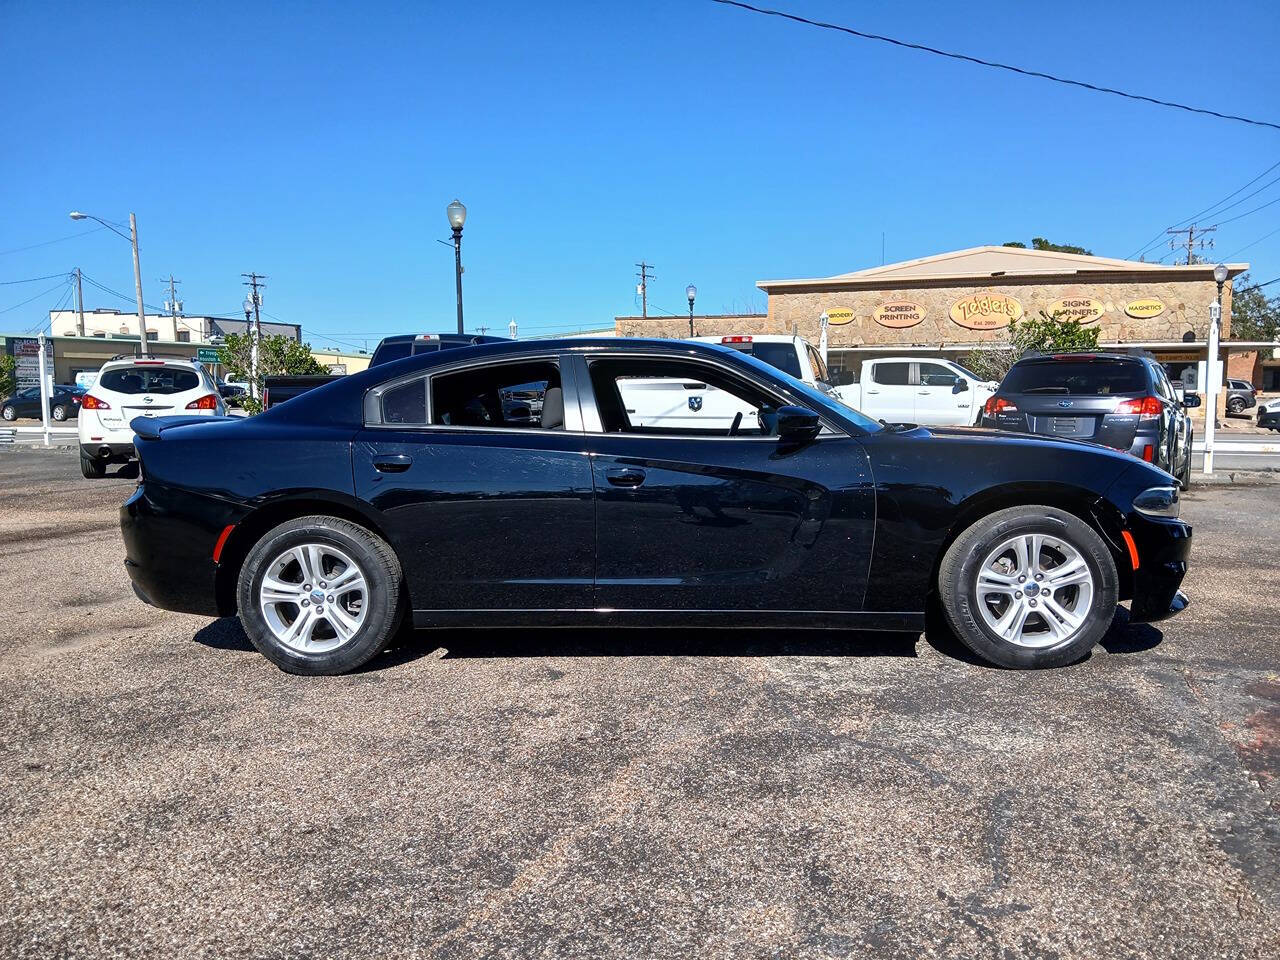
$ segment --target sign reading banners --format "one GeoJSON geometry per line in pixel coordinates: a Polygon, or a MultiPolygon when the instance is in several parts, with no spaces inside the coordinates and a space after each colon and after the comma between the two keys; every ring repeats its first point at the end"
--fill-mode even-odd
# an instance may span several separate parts
{"type": "Polygon", "coordinates": [[[1166,306],[1158,298],[1140,298],[1127,304],[1125,311],[1128,315],[1134,318],[1149,318],[1157,316],[1164,312],[1166,306]]]}
{"type": "Polygon", "coordinates": [[[1105,305],[1102,301],[1092,298],[1082,298],[1078,297],[1058,299],[1049,304],[1046,311],[1050,317],[1060,321],[1076,321],[1082,324],[1089,324],[1098,321],[1105,312],[1105,305]]]}
{"type": "Polygon", "coordinates": [[[1020,302],[1012,297],[992,292],[981,292],[955,302],[950,309],[950,317],[955,323],[969,329],[980,330],[997,329],[1005,327],[1022,316],[1024,311],[1020,302]]]}
{"type": "Polygon", "coordinates": [[[925,308],[920,304],[909,301],[889,301],[877,308],[874,313],[875,322],[885,327],[898,329],[910,327],[922,322],[925,316],[925,308]]]}
{"type": "Polygon", "coordinates": [[[837,308],[827,310],[828,325],[845,325],[851,323],[854,318],[854,313],[851,309],[837,308]]]}

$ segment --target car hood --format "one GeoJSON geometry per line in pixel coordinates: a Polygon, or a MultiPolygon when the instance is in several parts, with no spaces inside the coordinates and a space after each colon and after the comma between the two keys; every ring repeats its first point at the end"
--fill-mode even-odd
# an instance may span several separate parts
{"type": "Polygon", "coordinates": [[[989,444],[1002,447],[1024,447],[1030,450],[1048,448],[1062,449],[1067,448],[1091,452],[1126,464],[1134,460],[1129,454],[1093,442],[1009,431],[1002,431],[983,427],[938,426],[916,428],[920,433],[942,440],[961,439],[980,444],[989,444]]]}

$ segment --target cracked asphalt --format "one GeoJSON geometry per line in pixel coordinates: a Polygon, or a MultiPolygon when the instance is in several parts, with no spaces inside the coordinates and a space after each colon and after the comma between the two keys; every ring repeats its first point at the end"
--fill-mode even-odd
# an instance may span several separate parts
{"type": "Polygon", "coordinates": [[[1000,671],[972,662],[943,637],[784,632],[504,632],[418,634],[355,676],[316,679],[285,676],[251,650],[237,623],[153,611],[133,598],[123,568],[116,513],[133,480],[83,481],[72,454],[17,450],[0,456],[0,571],[7,599],[0,634],[0,956],[277,958],[496,957],[1276,957],[1280,948],[1280,608],[1274,577],[1280,566],[1280,487],[1206,488],[1186,496],[1183,514],[1196,528],[1187,612],[1157,627],[1117,624],[1087,661],[1043,674],[1000,671]]]}

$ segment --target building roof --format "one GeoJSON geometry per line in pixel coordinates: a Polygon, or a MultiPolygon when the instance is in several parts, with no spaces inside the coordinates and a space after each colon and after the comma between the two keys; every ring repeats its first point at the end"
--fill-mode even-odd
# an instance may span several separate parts
{"type": "MultiPolygon", "coordinates": [[[[1004,278],[1055,278],[1104,275],[1119,276],[1145,275],[1176,279],[1212,279],[1214,264],[1171,265],[1032,249],[986,245],[861,270],[824,278],[758,281],[756,286],[767,291],[810,287],[875,288],[900,284],[936,284],[941,282],[976,281],[987,283],[1004,278]]],[[[1249,269],[1248,263],[1227,264],[1230,278],[1249,269]]]]}

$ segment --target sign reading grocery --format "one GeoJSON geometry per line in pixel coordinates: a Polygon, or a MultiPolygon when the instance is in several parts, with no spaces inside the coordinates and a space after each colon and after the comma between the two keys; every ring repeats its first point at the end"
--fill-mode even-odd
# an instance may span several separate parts
{"type": "Polygon", "coordinates": [[[830,309],[826,311],[828,325],[836,326],[850,324],[854,318],[854,313],[852,309],[839,308],[837,309],[830,309]]]}
{"type": "Polygon", "coordinates": [[[1082,324],[1089,324],[1098,321],[1105,312],[1105,305],[1102,301],[1092,298],[1077,298],[1059,299],[1049,304],[1046,312],[1051,317],[1060,321],[1076,321],[1082,324]]]}
{"type": "Polygon", "coordinates": [[[1164,312],[1165,306],[1163,302],[1156,298],[1143,298],[1132,301],[1126,305],[1125,312],[1130,316],[1136,318],[1149,318],[1157,316],[1164,312]]]}
{"type": "Polygon", "coordinates": [[[974,330],[998,329],[1005,327],[1022,316],[1024,311],[1020,302],[1012,297],[991,292],[982,292],[957,301],[950,307],[950,318],[959,325],[974,330]]]}
{"type": "Polygon", "coordinates": [[[875,310],[874,315],[875,322],[885,327],[892,328],[908,328],[923,321],[925,314],[925,308],[920,304],[909,301],[891,301],[882,305],[875,310]]]}

